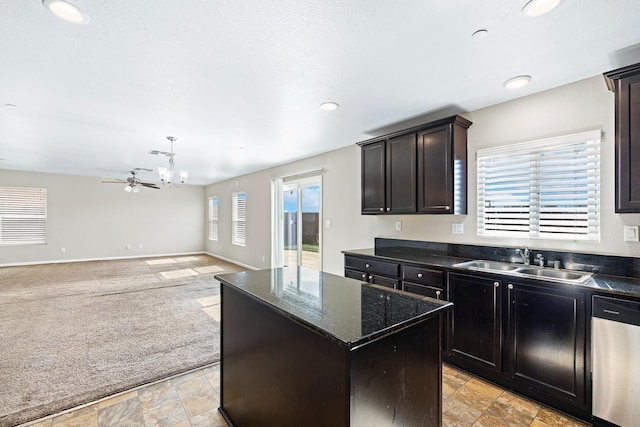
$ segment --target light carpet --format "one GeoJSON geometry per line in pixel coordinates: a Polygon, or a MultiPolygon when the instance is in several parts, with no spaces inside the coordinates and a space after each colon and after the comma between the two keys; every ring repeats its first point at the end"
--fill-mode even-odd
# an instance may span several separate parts
{"type": "Polygon", "coordinates": [[[182,257],[87,262],[0,268],[0,427],[13,426],[182,372],[219,361],[219,283],[212,278],[215,274],[243,270],[237,266],[206,255],[182,257]]]}

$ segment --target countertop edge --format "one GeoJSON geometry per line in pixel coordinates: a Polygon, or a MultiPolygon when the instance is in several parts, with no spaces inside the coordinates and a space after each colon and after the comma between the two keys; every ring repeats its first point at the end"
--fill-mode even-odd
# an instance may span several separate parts
{"type": "MultiPolygon", "coordinates": [[[[590,279],[582,283],[569,284],[569,283],[546,281],[531,279],[523,279],[539,283],[543,283],[549,285],[561,285],[614,295],[640,298],[640,279],[632,277],[615,276],[598,273],[594,273],[590,279]]],[[[420,256],[426,260],[424,262],[417,259],[403,258],[399,253],[397,257],[390,254],[386,254],[382,255],[376,254],[374,248],[363,248],[365,249],[343,250],[341,252],[346,255],[365,257],[371,257],[383,260],[421,265],[431,267],[441,268],[460,273],[493,275],[497,275],[501,277],[513,277],[506,274],[502,274],[498,272],[482,272],[461,268],[454,267],[453,265],[461,262],[473,260],[473,258],[465,258],[455,257],[439,254],[435,254],[430,256],[423,254],[420,256]]]]}
{"type": "MultiPolygon", "coordinates": [[[[227,273],[219,275],[215,275],[214,279],[219,281],[221,285],[226,285],[248,297],[253,301],[267,307],[282,316],[302,326],[311,331],[327,338],[339,344],[349,351],[353,351],[367,344],[435,317],[451,310],[453,306],[452,303],[444,301],[437,301],[440,305],[429,312],[423,313],[399,323],[390,326],[370,334],[366,335],[355,341],[345,341],[325,330],[299,317],[293,313],[287,311],[227,280],[223,276],[231,276],[239,273],[227,273]]],[[[415,300],[427,300],[434,301],[432,298],[416,296],[415,300]]],[[[386,288],[380,288],[386,291],[400,292],[386,288]]],[[[347,280],[351,280],[364,284],[358,280],[345,278],[347,280]]]]}

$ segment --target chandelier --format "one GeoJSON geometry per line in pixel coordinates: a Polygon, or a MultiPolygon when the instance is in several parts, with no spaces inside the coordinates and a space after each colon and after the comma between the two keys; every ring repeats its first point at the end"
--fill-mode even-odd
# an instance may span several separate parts
{"type": "Polygon", "coordinates": [[[173,145],[177,138],[172,136],[167,136],[167,138],[171,144],[170,152],[155,150],[150,150],[148,154],[159,155],[166,155],[169,159],[169,167],[158,167],[159,178],[162,184],[168,187],[177,186],[176,179],[177,179],[180,185],[186,183],[188,175],[188,171],[180,171],[178,175],[175,174],[175,164],[174,159],[175,155],[173,145]]]}

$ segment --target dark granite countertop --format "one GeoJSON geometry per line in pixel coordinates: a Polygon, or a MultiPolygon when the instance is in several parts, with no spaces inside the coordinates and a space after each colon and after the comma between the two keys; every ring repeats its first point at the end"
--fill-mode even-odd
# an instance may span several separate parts
{"type": "Polygon", "coordinates": [[[432,267],[438,267],[450,269],[455,264],[470,260],[466,258],[455,257],[408,248],[382,249],[377,249],[369,248],[367,249],[345,250],[341,252],[347,255],[374,257],[383,260],[407,263],[407,262],[432,267]]]}
{"type": "Polygon", "coordinates": [[[339,276],[300,267],[287,267],[282,268],[224,274],[215,276],[217,280],[236,289],[257,301],[266,305],[285,316],[336,341],[350,349],[354,349],[372,340],[392,333],[446,311],[453,307],[450,303],[364,283],[339,276]]]}
{"type": "MultiPolygon", "coordinates": [[[[423,265],[427,267],[437,267],[460,272],[475,273],[467,269],[454,267],[455,264],[474,259],[467,257],[463,258],[444,255],[436,253],[430,253],[424,250],[411,248],[384,248],[380,249],[366,248],[368,249],[345,250],[341,252],[347,255],[374,257],[382,260],[423,265]]],[[[636,278],[609,275],[596,273],[588,280],[582,283],[572,284],[558,283],[565,286],[573,286],[608,294],[614,294],[640,298],[640,279],[636,278]]],[[[504,277],[513,277],[492,272],[491,275],[500,275],[504,277]]],[[[548,284],[553,282],[546,281],[542,283],[548,284]]],[[[486,258],[476,258],[479,259],[488,259],[486,258]]]]}

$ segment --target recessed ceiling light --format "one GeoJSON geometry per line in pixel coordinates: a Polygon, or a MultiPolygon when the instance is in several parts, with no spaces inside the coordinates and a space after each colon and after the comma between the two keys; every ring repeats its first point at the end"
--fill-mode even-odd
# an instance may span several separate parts
{"type": "Polygon", "coordinates": [[[484,29],[480,29],[472,33],[472,37],[475,38],[483,38],[487,36],[488,34],[488,30],[484,29]]]}
{"type": "Polygon", "coordinates": [[[561,0],[531,0],[526,3],[521,11],[530,17],[535,17],[543,15],[551,11],[556,8],[559,4],[561,0]]]}
{"type": "Polygon", "coordinates": [[[89,17],[80,9],[76,6],[64,0],[43,0],[43,5],[55,15],[69,22],[80,24],[88,23],[89,17]]]}
{"type": "Polygon", "coordinates": [[[526,86],[531,80],[531,76],[525,75],[520,75],[522,76],[518,76],[511,78],[504,82],[503,86],[508,89],[517,89],[526,86]]]}
{"type": "Polygon", "coordinates": [[[321,104],[320,108],[327,111],[332,111],[337,109],[338,107],[339,109],[339,104],[334,102],[325,102],[321,104]]]}

